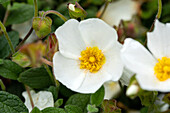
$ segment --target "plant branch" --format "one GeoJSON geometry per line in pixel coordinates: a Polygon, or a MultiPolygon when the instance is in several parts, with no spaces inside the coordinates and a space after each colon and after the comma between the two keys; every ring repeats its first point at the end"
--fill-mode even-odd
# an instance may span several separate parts
{"type": "Polygon", "coordinates": [[[42,62],[52,67],[53,67],[53,63],[50,61],[49,61],[46,59],[42,57],[40,58],[41,62],[42,62]]]}
{"type": "Polygon", "coordinates": [[[29,37],[31,34],[33,30],[32,26],[31,28],[27,34],[24,38],[19,44],[16,48],[15,51],[19,50],[19,49],[29,37]]]}
{"type": "Polygon", "coordinates": [[[29,87],[25,85],[25,87],[29,97],[32,108],[33,110],[34,106],[33,99],[32,98],[29,87]]]}
{"type": "Polygon", "coordinates": [[[101,19],[104,14],[110,2],[107,1],[105,4],[104,8],[100,16],[99,15],[99,19],[100,17],[101,19]]]}

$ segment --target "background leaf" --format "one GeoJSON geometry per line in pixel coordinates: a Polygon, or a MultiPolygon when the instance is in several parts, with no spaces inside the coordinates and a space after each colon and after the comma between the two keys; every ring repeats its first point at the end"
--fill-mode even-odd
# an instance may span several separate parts
{"type": "Polygon", "coordinates": [[[4,76],[2,77],[14,80],[18,80],[16,79],[18,78],[20,73],[23,72],[24,69],[17,64],[13,62],[10,60],[3,60],[3,64],[0,65],[0,76],[4,76]]]}
{"type": "Polygon", "coordinates": [[[31,88],[40,89],[48,87],[51,85],[52,85],[53,82],[52,82],[50,77],[48,73],[47,72],[44,67],[39,67],[41,68],[32,68],[25,71],[20,74],[19,81],[20,81],[25,84],[31,87],[31,88]]]}
{"type": "Polygon", "coordinates": [[[91,95],[90,102],[93,106],[94,103],[96,106],[99,106],[102,102],[103,101],[105,92],[104,91],[104,87],[103,86],[93,94],[91,95]]]}
{"type": "Polygon", "coordinates": [[[31,19],[32,17],[33,19],[34,13],[34,9],[33,5],[26,4],[22,3],[14,3],[14,4],[11,9],[9,15],[5,24],[5,26],[7,26],[13,24],[17,24],[22,23],[26,21],[31,19]]]}
{"type": "Polygon", "coordinates": [[[66,107],[65,105],[65,110],[69,113],[83,113],[82,109],[79,107],[75,105],[67,105],[66,107]]]}
{"type": "Polygon", "coordinates": [[[58,108],[51,107],[47,108],[46,107],[43,111],[42,109],[42,113],[66,113],[64,109],[58,108]]]}
{"type": "MultiPolygon", "coordinates": [[[[3,34],[1,37],[0,35],[0,51],[1,55],[0,53],[0,58],[5,58],[10,54],[10,50],[11,51],[7,41],[5,37],[4,36],[3,34]]],[[[19,41],[19,36],[18,32],[12,31],[10,32],[8,32],[8,34],[14,47],[16,47],[19,41]]]]}
{"type": "Polygon", "coordinates": [[[90,95],[86,94],[75,94],[73,95],[67,100],[66,105],[76,105],[82,109],[83,111],[87,108],[86,107],[90,100],[90,95]]]}
{"type": "Polygon", "coordinates": [[[0,0],[0,4],[2,4],[9,1],[11,0],[0,0]]]}
{"type": "Polygon", "coordinates": [[[28,110],[22,101],[16,96],[6,92],[2,91],[0,91],[0,113],[19,113],[24,112],[28,113],[28,110]]]}

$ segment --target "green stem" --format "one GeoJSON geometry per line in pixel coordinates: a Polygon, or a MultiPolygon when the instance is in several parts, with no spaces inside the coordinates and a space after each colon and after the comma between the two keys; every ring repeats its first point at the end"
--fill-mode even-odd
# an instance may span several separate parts
{"type": "Polygon", "coordinates": [[[55,82],[54,77],[49,68],[45,63],[44,66],[50,77],[53,83],[55,84],[55,82]]]}
{"type": "Polygon", "coordinates": [[[67,18],[62,15],[62,14],[58,12],[53,10],[48,10],[50,11],[46,11],[43,16],[45,17],[46,15],[50,14],[54,14],[58,16],[65,22],[67,21],[67,18]]]}
{"type": "Polygon", "coordinates": [[[104,14],[110,2],[107,1],[105,4],[104,9],[101,14],[99,18],[103,18],[102,17],[104,14]]]}
{"type": "Polygon", "coordinates": [[[38,7],[37,0],[34,0],[34,17],[38,17],[38,7]]]}
{"type": "Polygon", "coordinates": [[[6,89],[6,88],[2,80],[0,78],[0,85],[2,90],[5,91],[6,89]]]}
{"type": "Polygon", "coordinates": [[[7,31],[6,33],[6,28],[5,27],[0,20],[0,26],[7,40],[11,50],[12,54],[16,53],[15,52],[15,50],[9,37],[7,31]]]}

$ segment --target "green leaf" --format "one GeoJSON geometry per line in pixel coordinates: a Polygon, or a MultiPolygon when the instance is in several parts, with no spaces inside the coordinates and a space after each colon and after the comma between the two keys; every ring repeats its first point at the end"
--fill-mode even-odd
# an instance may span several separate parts
{"type": "Polygon", "coordinates": [[[49,107],[44,109],[43,108],[42,113],[66,113],[64,109],[51,107],[49,107]]]}
{"type": "Polygon", "coordinates": [[[37,68],[32,68],[25,71],[21,73],[19,78],[18,80],[27,85],[31,87],[31,88],[40,89],[48,87],[51,85],[52,85],[53,82],[51,80],[49,75],[45,69],[44,67],[41,67],[37,68]]]}
{"type": "Polygon", "coordinates": [[[16,96],[6,92],[2,91],[0,91],[0,113],[19,113],[24,112],[28,113],[28,110],[22,101],[16,96]]]}
{"type": "Polygon", "coordinates": [[[13,7],[11,8],[12,10],[11,9],[7,20],[5,26],[7,26],[13,24],[17,24],[22,23],[26,21],[31,19],[34,15],[34,9],[33,5],[26,4],[22,3],[14,3],[13,7]]]}
{"type": "Polygon", "coordinates": [[[0,4],[2,4],[9,1],[11,0],[0,0],[0,4]]]}
{"type": "Polygon", "coordinates": [[[121,113],[121,109],[117,107],[116,102],[116,100],[104,100],[102,104],[102,111],[103,109],[102,113],[121,113]]]}
{"type": "Polygon", "coordinates": [[[58,99],[54,104],[55,107],[60,107],[63,103],[63,99],[58,99]]]}
{"type": "Polygon", "coordinates": [[[58,97],[59,87],[51,86],[48,88],[48,92],[49,90],[53,95],[54,101],[56,101],[58,97]]]}
{"type": "Polygon", "coordinates": [[[83,111],[87,108],[86,107],[90,100],[90,95],[86,94],[75,94],[73,95],[67,100],[66,105],[76,105],[82,109],[83,111]]]}
{"type": "Polygon", "coordinates": [[[3,60],[3,64],[0,65],[0,75],[4,77],[5,78],[16,80],[18,79],[16,78],[18,78],[20,73],[23,72],[23,68],[21,67],[17,64],[9,60],[3,60]]]}
{"type": "Polygon", "coordinates": [[[98,112],[100,110],[95,106],[97,105],[90,105],[90,103],[87,107],[87,110],[91,113],[98,112]]]}
{"type": "Polygon", "coordinates": [[[33,113],[41,113],[41,112],[37,107],[33,107],[35,108],[30,112],[33,113]]]}
{"type": "MultiPolygon", "coordinates": [[[[10,46],[9,46],[7,41],[5,37],[4,36],[3,34],[1,37],[0,35],[0,51],[1,55],[0,53],[0,58],[4,58],[3,59],[7,57],[10,53],[11,49],[10,51],[10,46]]],[[[12,31],[10,32],[8,32],[8,34],[14,47],[16,47],[19,41],[19,36],[18,32],[12,31]]]]}
{"type": "Polygon", "coordinates": [[[149,106],[153,105],[155,101],[157,98],[158,92],[155,91],[151,92],[153,91],[149,91],[141,90],[138,95],[141,101],[141,104],[145,106],[149,106]]]}
{"type": "Polygon", "coordinates": [[[104,89],[103,85],[100,89],[93,94],[91,95],[90,102],[93,106],[94,103],[96,106],[99,106],[102,102],[103,101],[105,92],[104,93],[104,89]]]}
{"type": "Polygon", "coordinates": [[[163,98],[163,100],[166,104],[167,102],[170,106],[170,93],[166,94],[165,95],[163,98]]]}
{"type": "Polygon", "coordinates": [[[67,112],[70,113],[83,113],[82,109],[79,107],[75,105],[67,105],[64,107],[67,112]]]}

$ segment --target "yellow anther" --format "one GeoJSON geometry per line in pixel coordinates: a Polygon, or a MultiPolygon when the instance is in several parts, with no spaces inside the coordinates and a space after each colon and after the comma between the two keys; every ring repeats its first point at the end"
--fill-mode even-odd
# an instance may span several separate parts
{"type": "Polygon", "coordinates": [[[93,73],[98,72],[96,71],[100,71],[99,70],[105,62],[105,57],[101,50],[100,51],[98,47],[92,47],[94,48],[88,47],[87,47],[85,51],[84,49],[81,53],[81,57],[78,59],[81,61],[80,65],[80,69],[86,69],[93,73]]]}
{"type": "Polygon", "coordinates": [[[91,62],[95,62],[95,60],[96,62],[95,57],[93,57],[93,56],[89,58],[90,63],[91,62]]]}
{"type": "Polygon", "coordinates": [[[170,58],[164,57],[161,58],[163,59],[158,59],[158,64],[157,62],[154,68],[155,74],[157,78],[161,81],[164,81],[170,78],[170,58]]]}

